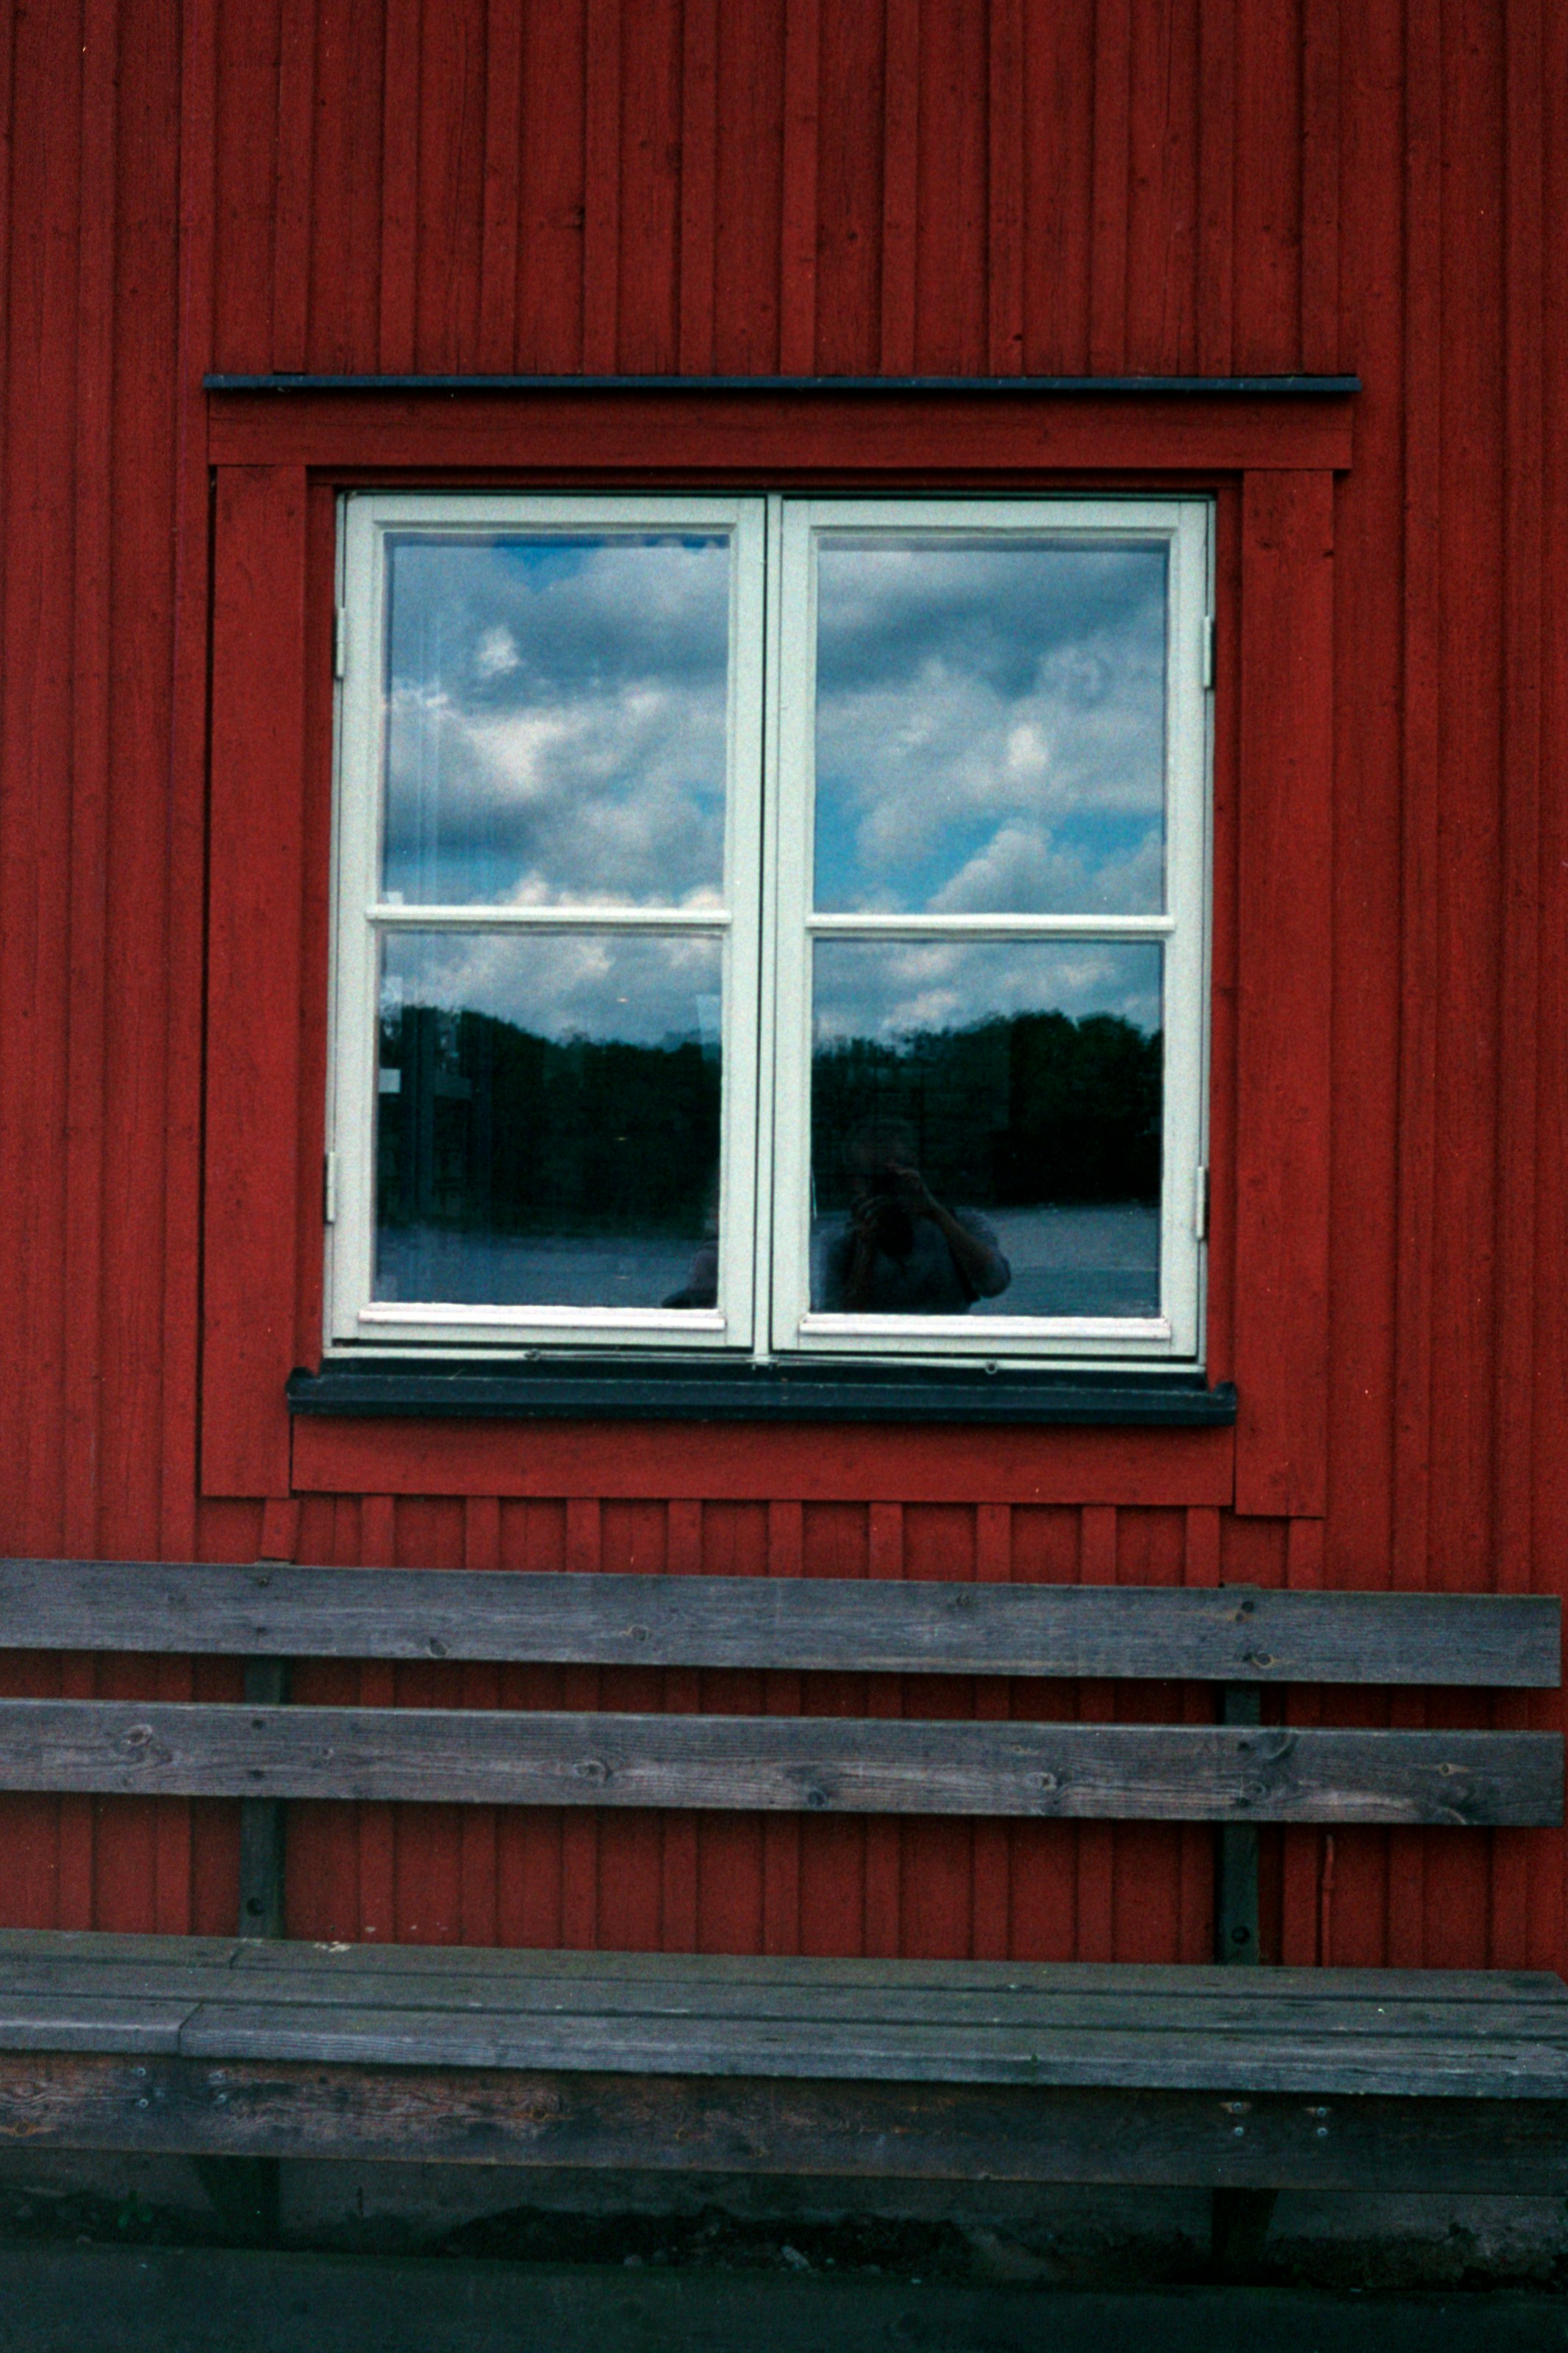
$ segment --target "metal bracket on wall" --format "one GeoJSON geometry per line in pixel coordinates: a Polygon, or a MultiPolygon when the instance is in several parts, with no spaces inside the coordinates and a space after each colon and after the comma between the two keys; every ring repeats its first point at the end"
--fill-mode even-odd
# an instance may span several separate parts
{"type": "MultiPolygon", "coordinates": [[[[1260,1963],[1258,1876],[1259,1834],[1256,1823],[1222,1823],[1216,1838],[1215,1919],[1216,1960],[1226,1966],[1255,1966],[1260,1963]]],[[[1211,2258],[1216,2274],[1232,2278],[1255,2274],[1261,2263],[1278,2192],[1271,2189],[1220,2188],[1212,2192],[1211,2258]]],[[[1234,1683],[1220,1686],[1219,1719],[1225,1725],[1255,1726],[1261,1721],[1261,1686],[1234,1683]]]]}
{"type": "MultiPolygon", "coordinates": [[[[1258,1872],[1259,1834],[1256,1823],[1224,1823],[1217,1832],[1215,1905],[1215,1960],[1226,1965],[1258,1964],[1259,1958],[1258,1872]]],[[[1261,1722],[1259,1685],[1234,1683],[1220,1686],[1220,1723],[1229,1726],[1256,1726],[1261,1722]]]]}
{"type": "MultiPolygon", "coordinates": [[[[239,1801],[239,1935],[247,1937],[280,1938],[284,1933],[286,1813],[282,1800],[262,1799],[239,1801]]],[[[281,2182],[279,2161],[272,2158],[197,2157],[195,2168],[229,2239],[244,2245],[276,2245],[280,2226],[281,2182]]],[[[275,1706],[288,1703],[289,1666],[285,1659],[258,1658],[245,1662],[243,1697],[248,1705],[275,1706]]]]}
{"type": "MultiPolygon", "coordinates": [[[[281,1799],[248,1799],[240,1801],[239,1883],[239,1934],[244,1936],[277,1938],[284,1935],[285,1808],[281,1799]]],[[[244,1672],[244,1696],[247,1705],[274,1706],[285,1704],[288,1697],[288,1662],[262,1657],[247,1662],[244,1672]]]]}

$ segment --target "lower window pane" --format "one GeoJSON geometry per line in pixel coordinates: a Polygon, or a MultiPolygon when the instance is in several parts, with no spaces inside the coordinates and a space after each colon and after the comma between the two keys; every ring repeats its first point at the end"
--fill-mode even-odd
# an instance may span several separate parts
{"type": "Polygon", "coordinates": [[[711,1307],[717,1301],[721,945],[710,937],[410,932],[384,939],[381,982],[374,1297],[379,1301],[605,1308],[711,1307]]]}
{"type": "Polygon", "coordinates": [[[817,1313],[1151,1317],[1158,1314],[1162,1113],[1162,949],[1151,944],[834,940],[815,947],[812,1114],[812,1307],[817,1313]]]}

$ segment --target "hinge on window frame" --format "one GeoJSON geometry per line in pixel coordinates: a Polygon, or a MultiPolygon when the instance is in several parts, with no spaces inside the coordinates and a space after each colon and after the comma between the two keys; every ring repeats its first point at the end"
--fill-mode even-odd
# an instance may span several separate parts
{"type": "Polygon", "coordinates": [[[323,1222],[329,1226],[335,1223],[337,1208],[337,1169],[338,1156],[335,1151],[328,1149],[323,1155],[323,1177],[322,1209],[323,1222]]]}
{"type": "Polygon", "coordinates": [[[1203,686],[1205,691],[1212,691],[1215,683],[1215,617],[1212,614],[1206,614],[1204,622],[1203,647],[1203,686]]]}
{"type": "Polygon", "coordinates": [[[1205,1165],[1195,1171],[1194,1221],[1194,1237],[1200,1241],[1206,1240],[1209,1206],[1209,1170],[1205,1165]]]}
{"type": "Polygon", "coordinates": [[[346,608],[341,606],[335,608],[333,644],[333,673],[336,680],[342,681],[346,673],[348,628],[346,608]]]}

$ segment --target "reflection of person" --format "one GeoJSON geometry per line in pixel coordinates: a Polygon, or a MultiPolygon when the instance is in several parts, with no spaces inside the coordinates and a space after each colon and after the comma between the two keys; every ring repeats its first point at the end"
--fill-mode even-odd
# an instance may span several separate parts
{"type": "Polygon", "coordinates": [[[848,1137],[847,1155],[852,1180],[852,1200],[843,1229],[830,1240],[821,1264],[818,1306],[830,1313],[963,1314],[980,1298],[994,1297],[1008,1287],[1012,1271],[992,1229],[972,1210],[955,1215],[933,1197],[917,1166],[916,1137],[908,1124],[893,1118],[864,1121],[848,1137]]]}

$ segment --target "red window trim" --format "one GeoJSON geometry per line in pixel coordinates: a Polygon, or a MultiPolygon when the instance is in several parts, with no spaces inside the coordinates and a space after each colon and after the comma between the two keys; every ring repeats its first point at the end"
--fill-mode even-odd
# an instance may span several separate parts
{"type": "Polygon", "coordinates": [[[1322,402],[902,400],[894,413],[861,401],[703,395],[688,403],[624,394],[499,397],[213,395],[208,438],[215,475],[202,1428],[202,1493],[256,1498],[311,1492],[544,1493],[672,1493],[1220,1504],[1267,1515],[1316,1516],[1324,1510],[1327,1422],[1333,473],[1351,462],[1350,402],[1322,402]],[[320,1356],[334,496],[340,487],[466,482],[712,484],[1213,490],[1220,514],[1211,1110],[1209,1369],[1240,1388],[1236,1430],[857,1430],[320,1421],[291,1427],[283,1391],[289,1371],[320,1356]]]}

